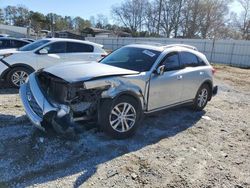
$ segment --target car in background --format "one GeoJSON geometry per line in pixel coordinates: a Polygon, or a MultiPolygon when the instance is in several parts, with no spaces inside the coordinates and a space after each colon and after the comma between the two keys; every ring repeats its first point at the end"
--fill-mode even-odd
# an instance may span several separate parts
{"type": "Polygon", "coordinates": [[[10,35],[6,34],[0,34],[0,37],[10,37],[10,35]]]}
{"type": "Polygon", "coordinates": [[[139,122],[143,114],[147,114],[174,107],[179,105],[190,104],[194,110],[201,111],[217,92],[217,86],[214,86],[213,79],[215,71],[208,61],[204,54],[197,51],[195,47],[180,44],[174,45],[163,45],[159,46],[151,45],[136,44],[125,46],[115,51],[103,59],[98,63],[88,62],[89,63],[73,62],[62,64],[47,68],[31,74],[28,81],[20,87],[20,95],[27,115],[34,125],[43,130],[52,126],[58,133],[65,134],[74,133],[74,126],[76,121],[85,121],[96,122],[104,132],[115,138],[125,138],[132,135],[139,126],[139,122]]]}
{"type": "Polygon", "coordinates": [[[34,42],[36,40],[29,38],[20,38],[23,40],[31,42],[34,42]]]}
{"type": "Polygon", "coordinates": [[[97,61],[101,59],[107,55],[102,45],[87,41],[77,40],[73,39],[51,38],[44,39],[38,40],[23,47],[16,51],[8,52],[2,54],[2,58],[0,60],[0,79],[7,81],[10,85],[14,87],[18,87],[25,82],[29,74],[37,70],[54,65],[61,63],[72,61],[97,61]]]}
{"type": "Polygon", "coordinates": [[[25,40],[19,39],[8,37],[1,37],[0,40],[0,50],[7,49],[17,49],[22,47],[32,42],[29,41],[27,41],[25,40]]]}

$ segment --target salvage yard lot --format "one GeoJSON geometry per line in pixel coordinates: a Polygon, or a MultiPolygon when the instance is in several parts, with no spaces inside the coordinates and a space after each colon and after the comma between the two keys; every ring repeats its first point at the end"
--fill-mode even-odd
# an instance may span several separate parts
{"type": "Polygon", "coordinates": [[[216,66],[215,82],[219,87],[219,92],[202,112],[194,112],[188,108],[178,108],[171,110],[167,110],[145,117],[135,136],[125,140],[112,140],[96,128],[88,129],[80,133],[76,140],[67,140],[51,134],[44,134],[37,130],[30,124],[25,115],[16,90],[10,89],[0,89],[0,187],[22,187],[27,186],[48,187],[156,187],[250,187],[250,82],[250,70],[221,66],[216,66]]]}

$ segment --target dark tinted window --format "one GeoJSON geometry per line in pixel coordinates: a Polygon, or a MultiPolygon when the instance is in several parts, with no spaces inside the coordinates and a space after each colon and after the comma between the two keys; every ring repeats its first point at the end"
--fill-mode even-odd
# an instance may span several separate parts
{"type": "Polygon", "coordinates": [[[101,63],[102,63],[114,66],[131,70],[139,71],[140,72],[149,71],[161,52],[159,51],[151,50],[142,48],[130,47],[124,47],[115,51],[102,60],[101,59],[101,63]]]}
{"type": "Polygon", "coordinates": [[[43,45],[49,42],[49,40],[39,40],[37,41],[36,41],[27,45],[26,45],[19,49],[19,51],[30,51],[34,50],[43,45]]]}
{"type": "Polygon", "coordinates": [[[179,56],[177,52],[172,52],[168,54],[167,55],[162,62],[161,65],[165,65],[166,71],[171,70],[175,70],[180,68],[179,61],[179,56]]]}
{"type": "Polygon", "coordinates": [[[28,44],[30,44],[28,42],[16,40],[11,40],[10,43],[11,43],[11,47],[14,48],[19,48],[28,44]]]}
{"type": "Polygon", "coordinates": [[[3,40],[0,40],[0,49],[11,48],[10,45],[10,40],[6,39],[8,40],[4,39],[1,39],[3,40]]]}
{"type": "Polygon", "coordinates": [[[56,53],[65,53],[66,51],[66,42],[57,42],[50,44],[47,46],[43,48],[47,49],[49,54],[56,53]]]}
{"type": "Polygon", "coordinates": [[[183,52],[179,53],[181,54],[182,63],[184,66],[185,67],[190,67],[199,66],[199,64],[197,56],[189,52],[183,52]]]}
{"type": "Polygon", "coordinates": [[[67,45],[67,52],[71,53],[84,52],[92,52],[94,51],[94,47],[91,45],[80,43],[72,42],[68,42],[67,45]]]}

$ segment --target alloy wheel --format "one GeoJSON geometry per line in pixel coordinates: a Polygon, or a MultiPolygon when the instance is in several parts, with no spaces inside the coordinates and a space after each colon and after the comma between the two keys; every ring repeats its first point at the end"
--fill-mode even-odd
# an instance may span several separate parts
{"type": "Polygon", "coordinates": [[[11,80],[14,85],[19,87],[20,85],[24,84],[28,76],[28,73],[24,71],[17,71],[13,73],[11,77],[11,80]]]}
{"type": "Polygon", "coordinates": [[[111,111],[111,113],[109,117],[109,121],[111,126],[115,131],[122,132],[126,132],[131,129],[134,125],[136,121],[136,111],[132,105],[128,103],[124,102],[116,105],[111,111]]]}
{"type": "Polygon", "coordinates": [[[203,107],[206,103],[208,98],[208,92],[206,88],[203,88],[198,95],[198,100],[197,98],[198,105],[199,107],[203,107]]]}

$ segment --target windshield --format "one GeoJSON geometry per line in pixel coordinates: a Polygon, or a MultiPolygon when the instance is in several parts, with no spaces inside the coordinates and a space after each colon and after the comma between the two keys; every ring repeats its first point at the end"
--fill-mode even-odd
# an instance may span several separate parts
{"type": "Polygon", "coordinates": [[[39,47],[49,42],[49,40],[38,40],[38,41],[31,43],[20,48],[19,51],[30,51],[34,50],[39,47]]]}
{"type": "Polygon", "coordinates": [[[115,51],[101,61],[100,63],[106,64],[117,67],[142,72],[149,71],[161,52],[159,51],[151,50],[143,48],[129,47],[124,47],[115,51]]]}

